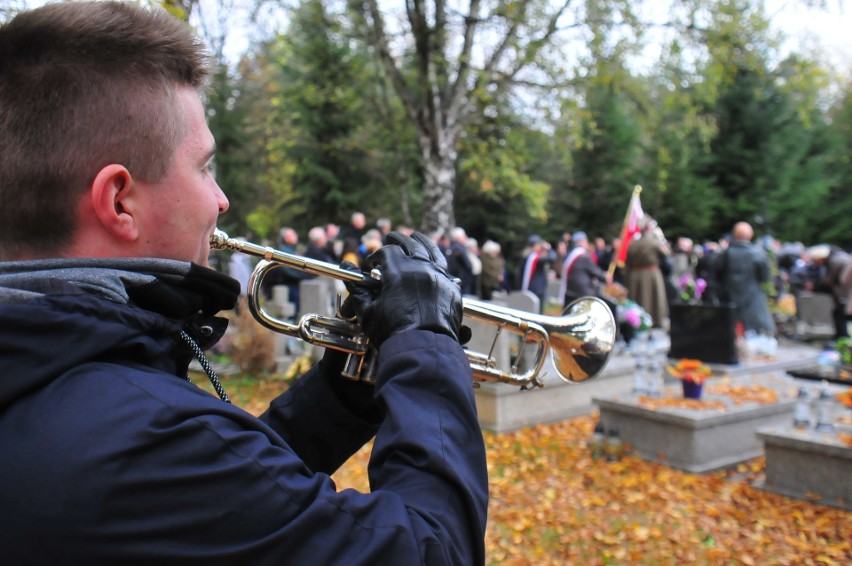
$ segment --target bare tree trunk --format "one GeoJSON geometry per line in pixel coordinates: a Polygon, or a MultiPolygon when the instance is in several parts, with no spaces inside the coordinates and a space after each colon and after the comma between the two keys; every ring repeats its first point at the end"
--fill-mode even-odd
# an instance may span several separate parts
{"type": "Polygon", "coordinates": [[[520,0],[506,4],[498,2],[483,14],[482,0],[467,0],[467,9],[448,6],[445,0],[416,0],[405,3],[405,17],[409,25],[402,33],[410,37],[410,44],[414,49],[408,64],[394,44],[395,31],[388,32],[378,0],[349,0],[367,42],[374,50],[404,108],[409,119],[416,129],[423,163],[423,192],[420,229],[426,233],[445,232],[455,225],[453,205],[456,186],[457,145],[463,128],[475,110],[476,92],[497,93],[506,89],[520,71],[533,63],[558,29],[557,22],[573,0],[563,0],[552,7],[538,0],[520,0]],[[489,22],[484,51],[478,54],[474,48],[478,41],[478,25],[489,22]]]}
{"type": "Polygon", "coordinates": [[[438,145],[438,151],[433,151],[432,139],[421,137],[420,144],[423,161],[423,187],[420,230],[426,234],[441,233],[446,233],[455,226],[454,205],[454,199],[456,183],[456,163],[457,159],[456,140],[451,140],[442,135],[443,142],[438,145]]]}

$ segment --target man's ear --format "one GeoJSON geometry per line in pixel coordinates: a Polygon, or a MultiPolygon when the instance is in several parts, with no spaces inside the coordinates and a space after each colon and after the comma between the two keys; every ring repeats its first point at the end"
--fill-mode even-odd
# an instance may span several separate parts
{"type": "Polygon", "coordinates": [[[135,217],[135,210],[132,204],[132,195],[134,187],[134,182],[132,176],[124,166],[116,164],[110,164],[100,170],[93,181],[91,188],[92,205],[95,213],[100,222],[107,231],[115,237],[129,241],[135,241],[138,236],[138,228],[135,217]]]}

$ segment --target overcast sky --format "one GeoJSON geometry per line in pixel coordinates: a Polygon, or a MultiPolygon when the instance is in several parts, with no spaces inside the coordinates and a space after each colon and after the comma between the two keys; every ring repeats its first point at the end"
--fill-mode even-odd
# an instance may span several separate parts
{"type": "MultiPolygon", "coordinates": [[[[848,0],[824,0],[829,5],[824,9],[811,9],[806,7],[804,0],[764,0],[767,14],[775,30],[783,31],[789,38],[787,49],[808,52],[817,45],[821,45],[823,50],[836,69],[847,74],[852,74],[852,3],[848,0]]],[[[665,18],[670,0],[653,0],[646,13],[659,21],[665,18]],[[659,2],[659,8],[652,7],[655,2],[659,2]]],[[[225,50],[232,53],[248,48],[246,39],[231,36],[225,50]]],[[[0,4],[33,7],[44,4],[47,0],[0,0],[0,4]]],[[[216,6],[223,0],[200,0],[202,13],[211,14],[216,6]]],[[[224,0],[225,4],[239,5],[242,0],[224,0]]],[[[400,0],[383,0],[392,5],[400,0]]],[[[232,20],[229,25],[235,25],[232,20]]],[[[251,26],[257,28],[258,24],[251,26]]]]}

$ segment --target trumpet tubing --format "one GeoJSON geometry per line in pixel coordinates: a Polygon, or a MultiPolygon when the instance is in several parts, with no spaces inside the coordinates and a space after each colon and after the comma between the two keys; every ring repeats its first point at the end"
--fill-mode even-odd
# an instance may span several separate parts
{"type": "MultiPolygon", "coordinates": [[[[519,351],[514,365],[508,369],[497,367],[493,354],[466,350],[475,381],[486,381],[507,383],[523,387],[542,386],[542,375],[548,352],[554,368],[561,379],[569,383],[585,381],[598,375],[609,361],[615,341],[616,329],[612,311],[603,301],[594,297],[585,297],[573,302],[560,317],[533,314],[467,298],[463,299],[463,312],[465,316],[496,327],[498,331],[491,348],[495,347],[500,333],[504,331],[520,336],[519,351]],[[529,343],[537,348],[529,358],[523,354],[529,343]],[[521,371],[522,358],[529,367],[521,371]]],[[[211,237],[211,248],[217,250],[232,250],[261,258],[250,278],[247,291],[250,312],[258,322],[271,330],[301,339],[309,343],[350,353],[350,359],[344,374],[354,379],[364,378],[365,367],[371,366],[369,341],[358,324],[335,317],[327,317],[316,314],[304,314],[296,325],[272,316],[260,305],[262,281],[270,271],[279,267],[287,267],[308,273],[357,284],[365,282],[369,276],[343,269],[335,265],[228,237],[226,233],[217,229],[211,237]]],[[[374,271],[371,277],[380,278],[380,274],[374,271]]]]}

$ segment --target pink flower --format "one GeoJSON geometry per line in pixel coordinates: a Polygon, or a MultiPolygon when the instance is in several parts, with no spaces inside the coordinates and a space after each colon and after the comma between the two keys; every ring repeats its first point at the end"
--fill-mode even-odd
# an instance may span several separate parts
{"type": "Polygon", "coordinates": [[[707,281],[702,278],[697,278],[695,283],[696,287],[695,288],[695,292],[696,298],[700,298],[707,287],[707,281]]]}
{"type": "Polygon", "coordinates": [[[632,328],[638,328],[641,323],[641,315],[635,310],[632,309],[624,311],[624,315],[625,320],[632,328]]]}

